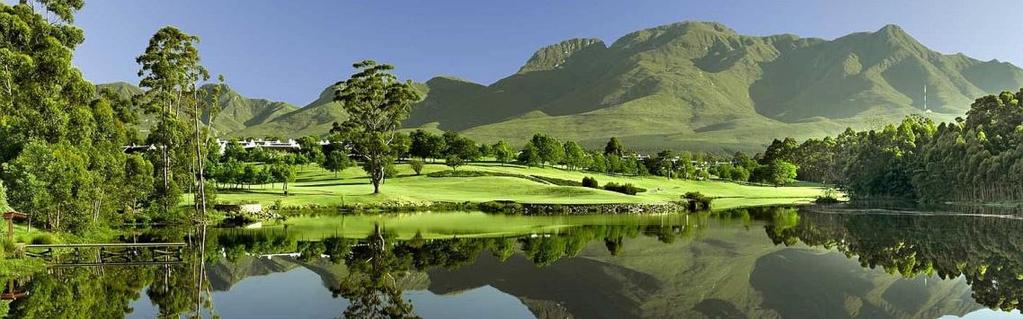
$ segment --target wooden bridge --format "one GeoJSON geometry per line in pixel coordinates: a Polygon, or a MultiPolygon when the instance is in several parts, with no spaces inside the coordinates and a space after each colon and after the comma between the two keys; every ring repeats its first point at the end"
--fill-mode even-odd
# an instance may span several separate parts
{"type": "Polygon", "coordinates": [[[84,267],[107,266],[136,266],[177,264],[183,262],[182,253],[187,244],[183,243],[105,243],[103,244],[63,244],[29,245],[25,246],[25,252],[27,256],[43,258],[48,261],[51,267],[84,267]]]}

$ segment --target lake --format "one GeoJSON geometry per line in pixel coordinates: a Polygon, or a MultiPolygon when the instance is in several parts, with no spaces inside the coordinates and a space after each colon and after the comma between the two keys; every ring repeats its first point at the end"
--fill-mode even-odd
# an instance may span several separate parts
{"type": "Polygon", "coordinates": [[[204,241],[199,233],[168,230],[129,232],[124,241],[153,242],[186,241],[194,244],[181,254],[181,261],[155,265],[58,266],[30,278],[8,278],[5,293],[28,293],[10,304],[13,318],[122,318],[187,317],[198,313],[207,318],[587,318],[1023,318],[1018,310],[1023,293],[1023,215],[1010,212],[938,210],[919,211],[847,206],[761,207],[688,214],[648,216],[554,216],[528,217],[459,212],[372,216],[350,215],[295,218],[259,229],[209,229],[204,241]]]}

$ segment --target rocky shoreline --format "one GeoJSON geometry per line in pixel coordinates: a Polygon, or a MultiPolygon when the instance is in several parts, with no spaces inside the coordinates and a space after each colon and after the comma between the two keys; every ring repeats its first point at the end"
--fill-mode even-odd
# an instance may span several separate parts
{"type": "Polygon", "coordinates": [[[622,215],[663,214],[691,212],[690,205],[684,201],[661,203],[614,203],[592,204],[556,204],[534,203],[521,203],[510,201],[490,201],[479,203],[470,202],[386,203],[371,205],[362,204],[331,207],[289,207],[282,210],[285,216],[319,213],[326,211],[333,211],[339,213],[386,213],[409,212],[442,211],[471,211],[476,210],[488,213],[493,213],[542,216],[547,215],[622,215]]]}
{"type": "Polygon", "coordinates": [[[480,204],[480,210],[486,212],[493,212],[510,213],[526,215],[594,215],[598,214],[611,215],[667,214],[672,213],[689,212],[687,205],[681,202],[657,203],[618,203],[596,204],[546,204],[503,202],[487,202],[480,204]]]}

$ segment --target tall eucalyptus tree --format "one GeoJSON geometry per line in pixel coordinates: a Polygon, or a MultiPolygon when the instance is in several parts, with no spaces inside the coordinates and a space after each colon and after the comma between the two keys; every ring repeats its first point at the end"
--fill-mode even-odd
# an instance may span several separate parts
{"type": "Polygon", "coordinates": [[[353,64],[358,71],[348,79],[337,83],[334,100],[340,103],[349,116],[344,122],[333,124],[332,133],[339,135],[353,155],[360,157],[364,170],[369,173],[374,189],[374,193],[380,193],[379,186],[384,177],[384,168],[391,164],[397,157],[397,131],[410,112],[413,105],[421,99],[420,94],[413,87],[411,81],[401,82],[390,72],[395,67],[385,64],[380,64],[370,59],[353,64]]]}

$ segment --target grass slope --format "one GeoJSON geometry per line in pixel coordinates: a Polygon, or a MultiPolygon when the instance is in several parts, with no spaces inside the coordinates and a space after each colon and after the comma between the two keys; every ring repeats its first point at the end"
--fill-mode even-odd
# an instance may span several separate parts
{"type": "Polygon", "coordinates": [[[633,196],[608,191],[579,187],[557,186],[521,178],[489,176],[477,177],[427,177],[425,173],[451,169],[439,164],[427,164],[422,176],[414,176],[408,165],[399,165],[400,177],[386,180],[381,194],[372,194],[372,187],[361,168],[346,169],[338,179],[332,173],[315,166],[310,166],[301,171],[296,182],[289,184],[290,196],[282,196],[281,185],[260,185],[244,190],[223,190],[216,196],[219,202],[256,202],[268,204],[280,199],[285,206],[304,206],[311,205],[328,206],[362,204],[401,203],[416,204],[434,202],[482,202],[496,200],[509,200],[525,203],[560,203],[564,204],[601,203],[654,203],[678,200],[681,194],[691,191],[699,191],[707,195],[720,198],[715,201],[714,208],[782,203],[807,202],[822,192],[820,187],[765,187],[741,185],[729,182],[673,180],[653,176],[643,177],[610,176],[551,168],[532,168],[513,165],[503,166],[487,163],[465,165],[458,169],[541,176],[580,181],[585,176],[595,176],[602,185],[609,182],[632,183],[649,191],[633,196]]]}

